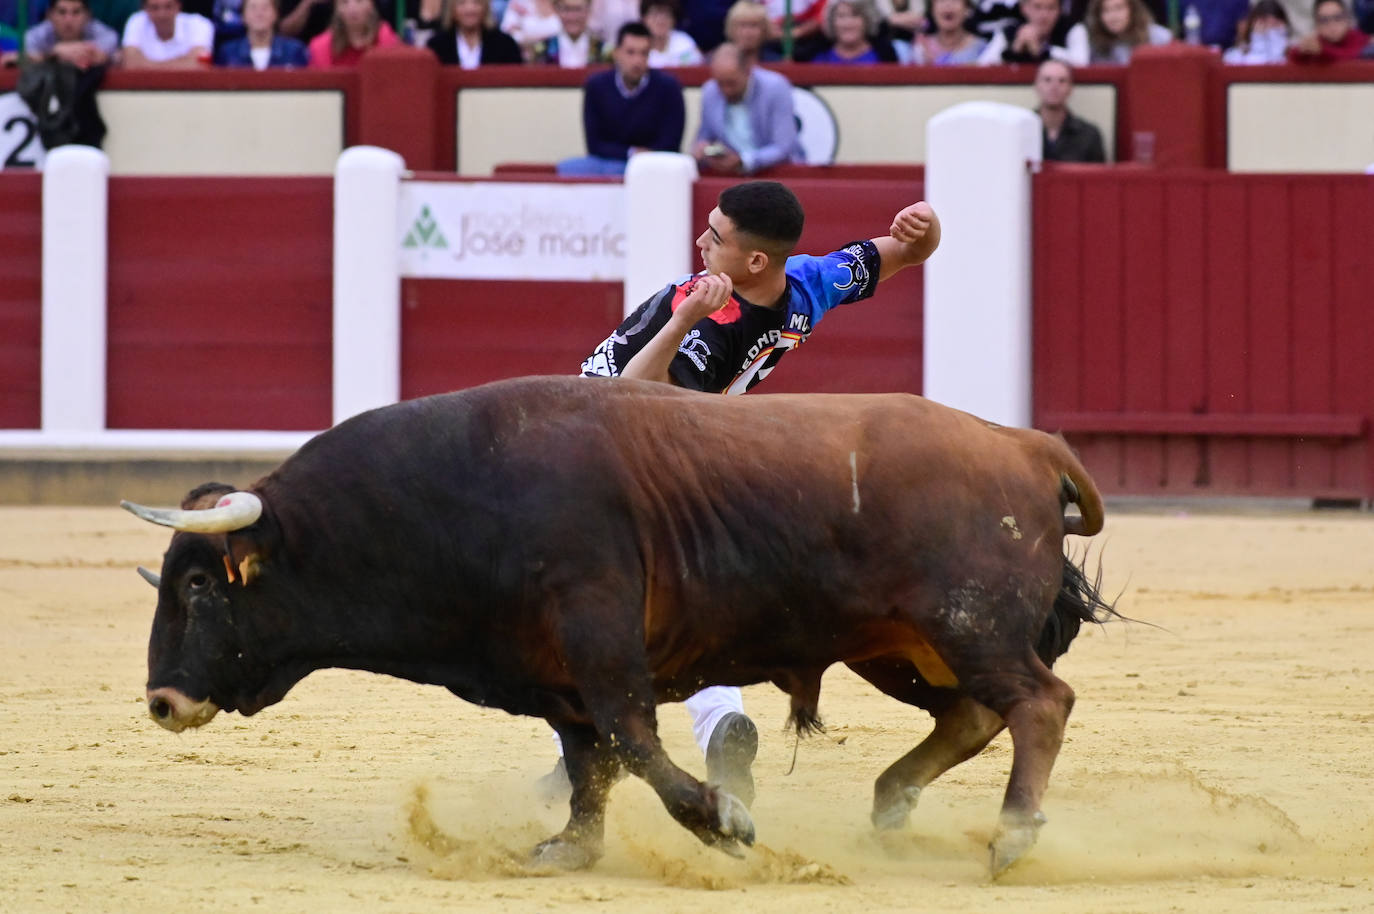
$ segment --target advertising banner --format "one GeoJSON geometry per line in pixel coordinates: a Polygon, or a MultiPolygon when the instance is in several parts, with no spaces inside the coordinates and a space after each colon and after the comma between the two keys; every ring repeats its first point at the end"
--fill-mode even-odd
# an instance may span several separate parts
{"type": "Polygon", "coordinates": [[[417,278],[604,281],[624,280],[626,250],[624,185],[618,184],[473,183],[402,181],[398,233],[401,276],[417,278]]]}

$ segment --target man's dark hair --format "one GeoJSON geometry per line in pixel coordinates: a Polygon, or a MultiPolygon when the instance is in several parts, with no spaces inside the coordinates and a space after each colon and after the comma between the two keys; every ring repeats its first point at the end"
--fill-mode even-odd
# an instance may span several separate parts
{"type": "MultiPolygon", "coordinates": [[[[88,12],[90,12],[90,0],[74,0],[77,2],[88,12]]],[[[58,0],[53,0],[49,6],[49,11],[53,10],[57,5],[58,0]]]]}
{"type": "Polygon", "coordinates": [[[632,35],[651,40],[652,36],[647,27],[641,21],[630,21],[623,24],[617,32],[615,47],[620,48],[626,35],[632,35]]]}
{"type": "Polygon", "coordinates": [[[728,187],[719,194],[718,203],[721,213],[732,221],[737,231],[747,234],[761,242],[761,246],[774,256],[785,256],[790,253],[800,239],[804,224],[804,211],[797,197],[783,184],[773,181],[752,181],[728,187]]]}

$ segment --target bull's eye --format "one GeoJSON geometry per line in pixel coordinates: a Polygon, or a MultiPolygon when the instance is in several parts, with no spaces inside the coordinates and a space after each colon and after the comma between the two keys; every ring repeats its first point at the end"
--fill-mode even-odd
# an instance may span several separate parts
{"type": "Polygon", "coordinates": [[[189,577],[187,582],[190,589],[194,591],[200,591],[206,589],[210,584],[210,578],[207,574],[201,573],[195,573],[189,577]]]}

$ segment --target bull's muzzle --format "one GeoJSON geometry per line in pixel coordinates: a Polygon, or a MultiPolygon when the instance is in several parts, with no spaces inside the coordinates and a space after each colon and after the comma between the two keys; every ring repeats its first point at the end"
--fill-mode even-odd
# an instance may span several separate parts
{"type": "Polygon", "coordinates": [[[160,725],[173,732],[180,732],[188,728],[199,727],[209,722],[220,710],[216,704],[208,700],[198,701],[193,700],[177,689],[165,687],[147,690],[147,700],[150,717],[160,725]]]}

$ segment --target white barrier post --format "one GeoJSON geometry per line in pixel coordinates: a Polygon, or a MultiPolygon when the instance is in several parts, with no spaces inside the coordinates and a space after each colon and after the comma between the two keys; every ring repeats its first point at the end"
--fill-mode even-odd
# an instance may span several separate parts
{"type": "Polygon", "coordinates": [[[333,420],[335,424],[363,411],[397,402],[400,397],[400,353],[399,196],[404,160],[389,150],[365,146],[346,149],[336,164],[334,192],[333,335],[333,420]]]}
{"type": "Polygon", "coordinates": [[[693,271],[692,244],[696,234],[692,218],[692,187],[697,177],[697,165],[690,156],[668,152],[643,152],[630,157],[625,174],[627,253],[624,284],[624,312],[626,316],[667,283],[693,271]]]}
{"type": "Polygon", "coordinates": [[[969,102],[952,107],[932,117],[927,126],[926,196],[941,218],[943,242],[925,268],[923,395],[1007,426],[1031,425],[1031,175],[1027,163],[1041,160],[1041,123],[1037,115],[1023,108],[993,102],[969,102]]]}
{"type": "Polygon", "coordinates": [[[41,335],[41,426],[44,432],[101,432],[106,426],[108,157],[96,148],[75,145],[59,147],[47,154],[42,178],[41,335]]]}

